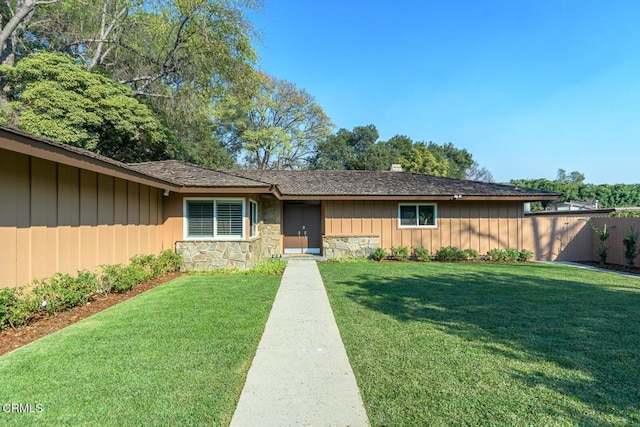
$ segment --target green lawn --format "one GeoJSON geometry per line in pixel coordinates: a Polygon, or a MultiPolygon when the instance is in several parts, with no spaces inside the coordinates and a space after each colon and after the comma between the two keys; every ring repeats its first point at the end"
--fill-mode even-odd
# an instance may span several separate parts
{"type": "Polygon", "coordinates": [[[21,349],[0,358],[0,404],[30,404],[34,412],[40,404],[43,411],[29,414],[8,412],[6,405],[0,413],[0,425],[85,425],[89,426],[186,425],[228,425],[234,410],[276,293],[280,277],[252,276],[184,276],[21,349]]]}
{"type": "Polygon", "coordinates": [[[533,264],[523,265],[383,263],[352,264],[324,263],[320,267],[337,321],[371,421],[374,426],[393,425],[640,425],[640,279],[587,271],[570,267],[533,264]]]}

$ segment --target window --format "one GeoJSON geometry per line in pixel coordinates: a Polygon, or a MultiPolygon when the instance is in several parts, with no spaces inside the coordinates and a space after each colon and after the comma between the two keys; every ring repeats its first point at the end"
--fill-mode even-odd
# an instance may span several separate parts
{"type": "Polygon", "coordinates": [[[437,209],[435,204],[399,204],[399,227],[435,227],[436,225],[437,209]]]}
{"type": "Polygon", "coordinates": [[[258,235],[258,205],[256,201],[250,200],[249,205],[249,215],[250,233],[250,237],[254,237],[258,235]]]}
{"type": "Polygon", "coordinates": [[[241,239],[244,235],[243,231],[244,213],[244,199],[185,199],[185,215],[186,219],[185,230],[185,238],[190,239],[241,239]]]}

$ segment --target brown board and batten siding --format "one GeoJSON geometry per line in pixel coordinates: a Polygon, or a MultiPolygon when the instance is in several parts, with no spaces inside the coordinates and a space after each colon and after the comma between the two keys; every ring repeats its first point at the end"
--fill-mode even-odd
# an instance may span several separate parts
{"type": "Polygon", "coordinates": [[[398,201],[376,201],[328,200],[323,202],[325,236],[380,236],[380,247],[388,249],[392,246],[424,247],[432,253],[443,247],[456,246],[463,249],[471,248],[485,254],[489,249],[513,247],[523,249],[523,203],[516,201],[437,201],[437,226],[426,228],[400,228],[398,222],[398,201]]]}
{"type": "Polygon", "coordinates": [[[96,172],[47,160],[0,148],[0,255],[0,287],[26,285],[34,279],[48,277],[57,272],[74,274],[81,269],[91,270],[102,264],[126,263],[134,254],[159,253],[163,248],[162,242],[163,214],[161,189],[96,172]]]}

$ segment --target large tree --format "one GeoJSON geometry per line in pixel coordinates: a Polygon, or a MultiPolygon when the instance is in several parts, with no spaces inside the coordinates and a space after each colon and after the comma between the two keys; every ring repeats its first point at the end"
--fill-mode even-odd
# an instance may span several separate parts
{"type": "Polygon", "coordinates": [[[245,167],[262,169],[296,169],[305,166],[308,158],[316,150],[316,145],[330,134],[331,124],[329,119],[311,95],[287,81],[277,79],[261,72],[254,81],[255,88],[252,96],[247,97],[243,94],[226,97],[216,104],[216,117],[220,138],[236,153],[242,158],[245,167]]]}
{"type": "MultiPolygon", "coordinates": [[[[251,87],[256,57],[252,44],[255,35],[250,22],[246,18],[246,11],[259,7],[259,0],[57,0],[55,4],[32,10],[30,24],[24,31],[12,33],[21,35],[21,55],[40,50],[69,53],[90,71],[96,71],[130,87],[133,95],[151,107],[171,131],[176,146],[172,150],[184,159],[209,164],[226,165],[230,159],[212,133],[211,105],[231,91],[237,94],[251,87]]],[[[35,0],[4,0],[10,2],[27,3],[35,0]]],[[[47,0],[38,0],[34,3],[47,3],[47,0]]]]}
{"type": "Polygon", "coordinates": [[[130,162],[164,158],[169,138],[167,130],[152,112],[150,108],[133,97],[131,88],[96,73],[88,72],[72,58],[66,55],[41,52],[22,59],[15,67],[0,66],[0,79],[5,90],[5,95],[9,102],[3,112],[5,122],[18,126],[26,131],[96,152],[121,161],[130,162]]]}

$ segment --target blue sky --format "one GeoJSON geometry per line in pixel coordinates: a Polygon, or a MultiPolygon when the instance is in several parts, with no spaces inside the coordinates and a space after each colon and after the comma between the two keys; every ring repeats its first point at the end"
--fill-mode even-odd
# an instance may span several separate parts
{"type": "Polygon", "coordinates": [[[384,140],[401,133],[417,141],[452,142],[457,148],[466,148],[481,165],[489,168],[497,182],[517,178],[555,178],[558,168],[581,171],[591,183],[640,183],[640,1],[604,0],[479,0],[401,1],[328,0],[320,1],[266,0],[262,11],[249,15],[261,37],[258,47],[260,68],[273,76],[290,81],[311,94],[339,129],[374,124],[384,140]]]}

